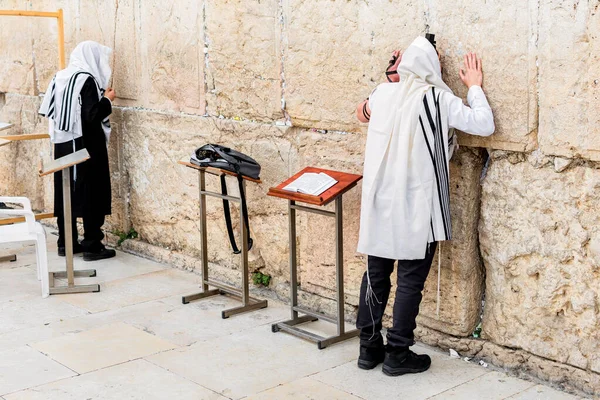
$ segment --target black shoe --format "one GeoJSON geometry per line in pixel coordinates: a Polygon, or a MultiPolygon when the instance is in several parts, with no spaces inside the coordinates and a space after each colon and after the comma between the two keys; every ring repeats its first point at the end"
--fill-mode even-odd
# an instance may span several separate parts
{"type": "MultiPolygon", "coordinates": [[[[73,254],[78,254],[83,252],[83,247],[79,244],[75,244],[73,247],[73,254]]],[[[63,247],[58,247],[58,255],[62,257],[65,257],[66,255],[66,249],[63,245],[63,247]]]]}
{"type": "Polygon", "coordinates": [[[106,259],[115,257],[116,255],[116,251],[112,249],[103,248],[103,249],[97,252],[84,252],[83,257],[84,261],[94,261],[106,259]]]}
{"type": "Polygon", "coordinates": [[[391,348],[386,351],[383,367],[383,372],[389,376],[398,376],[410,373],[419,373],[428,370],[431,364],[431,358],[427,355],[418,355],[407,349],[395,349],[391,348]]]}
{"type": "Polygon", "coordinates": [[[358,366],[360,369],[369,370],[374,369],[378,365],[384,361],[385,355],[385,349],[383,346],[379,347],[370,347],[360,346],[360,354],[358,360],[358,366]]]}

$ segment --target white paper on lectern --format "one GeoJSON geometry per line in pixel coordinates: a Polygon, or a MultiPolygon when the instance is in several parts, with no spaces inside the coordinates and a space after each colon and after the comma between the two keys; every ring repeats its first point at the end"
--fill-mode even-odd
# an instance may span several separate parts
{"type": "Polygon", "coordinates": [[[335,185],[338,181],[326,174],[322,172],[320,173],[305,173],[282,189],[289,191],[302,193],[310,195],[319,195],[335,185]]]}

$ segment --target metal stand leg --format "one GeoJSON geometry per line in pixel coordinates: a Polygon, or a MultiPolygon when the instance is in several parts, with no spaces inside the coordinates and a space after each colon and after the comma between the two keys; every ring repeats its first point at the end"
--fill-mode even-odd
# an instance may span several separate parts
{"type": "MultiPolygon", "coordinates": [[[[199,171],[200,221],[201,249],[201,258],[203,275],[202,278],[202,292],[182,297],[182,303],[187,304],[192,301],[220,294],[227,294],[242,301],[242,306],[229,309],[222,311],[222,318],[226,319],[234,315],[268,307],[268,301],[251,298],[249,294],[249,284],[248,277],[249,273],[248,258],[248,236],[241,208],[241,202],[240,198],[240,222],[241,254],[242,286],[241,290],[229,286],[221,283],[210,280],[208,268],[207,236],[206,215],[206,195],[210,195],[211,192],[206,192],[205,173],[204,169],[199,171]],[[209,291],[209,286],[217,287],[209,291]]],[[[244,181],[242,187],[245,192],[245,181],[244,181]]]]}
{"type": "MultiPolygon", "coordinates": [[[[357,336],[360,332],[356,329],[345,333],[344,308],[345,301],[344,296],[343,267],[343,228],[342,195],[335,199],[335,210],[334,214],[336,226],[336,275],[337,297],[337,315],[335,319],[303,308],[298,305],[297,294],[296,215],[296,210],[301,208],[296,206],[294,201],[289,201],[289,223],[290,273],[291,319],[272,325],[272,332],[283,331],[310,341],[316,342],[319,349],[323,349],[332,344],[357,336]],[[324,337],[302,329],[297,326],[304,323],[318,320],[320,319],[337,324],[337,335],[330,337],[324,337]],[[298,312],[306,315],[299,317],[298,312]]],[[[306,207],[301,207],[302,210],[327,215],[323,211],[306,207]]]]}
{"type": "Polygon", "coordinates": [[[100,288],[99,284],[83,285],[75,285],[74,280],[74,276],[83,277],[92,277],[96,276],[96,270],[86,270],[74,271],[73,260],[73,244],[71,239],[73,234],[72,229],[70,173],[70,168],[64,168],[62,172],[63,202],[65,240],[66,272],[49,272],[50,294],[65,294],[72,293],[99,292],[100,288]],[[63,278],[67,277],[67,286],[54,287],[55,278],[63,278]]]}
{"type": "Polygon", "coordinates": [[[0,262],[7,261],[13,262],[17,260],[17,256],[15,254],[11,254],[11,255],[0,256],[0,262]]]}

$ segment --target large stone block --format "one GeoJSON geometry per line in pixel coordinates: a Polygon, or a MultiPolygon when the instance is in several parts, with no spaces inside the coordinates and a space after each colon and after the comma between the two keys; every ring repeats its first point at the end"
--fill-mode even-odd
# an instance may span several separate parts
{"type": "Polygon", "coordinates": [[[600,15],[598,3],[593,1],[565,0],[561,1],[545,0],[540,2],[540,33],[539,37],[540,57],[539,65],[540,79],[540,124],[539,135],[540,147],[545,153],[570,157],[579,157],[600,161],[600,138],[598,134],[600,101],[600,15]]]}
{"type": "Polygon", "coordinates": [[[529,151],[536,147],[537,114],[536,57],[537,1],[492,1],[480,0],[464,2],[462,6],[452,2],[441,0],[435,0],[428,3],[427,13],[430,32],[435,33],[444,69],[444,79],[457,95],[466,98],[467,91],[460,79],[458,74],[465,52],[474,51],[483,58],[484,74],[484,87],[495,116],[496,132],[490,139],[464,135],[460,141],[464,145],[519,151],[529,151]]]}
{"type": "Polygon", "coordinates": [[[229,117],[240,117],[257,120],[276,120],[284,117],[281,107],[281,62],[279,4],[279,0],[255,1],[227,0],[210,0],[206,2],[205,17],[208,57],[207,83],[208,87],[208,110],[211,115],[223,115],[229,117]]]}
{"type": "MultiPolygon", "coordinates": [[[[24,17],[6,16],[0,16],[0,47],[1,51],[0,62],[0,92],[5,92],[25,94],[34,94],[34,78],[33,73],[34,65],[32,47],[32,36],[30,30],[30,21],[24,17]]],[[[28,2],[21,0],[0,0],[0,9],[15,10],[26,10],[28,2]]]]}
{"type": "MultiPolygon", "coordinates": [[[[44,182],[51,181],[52,177],[40,178],[38,174],[40,160],[49,160],[51,156],[51,145],[49,140],[20,141],[11,143],[3,147],[3,153],[6,158],[2,162],[6,165],[8,177],[4,194],[11,196],[25,196],[31,200],[33,209],[42,210],[46,208],[44,193],[46,186],[44,182]]],[[[47,120],[41,118],[37,113],[42,99],[36,96],[28,96],[8,93],[5,97],[5,103],[0,110],[0,120],[14,124],[10,131],[11,134],[19,134],[47,132],[47,120]]]]}
{"type": "MultiPolygon", "coordinates": [[[[183,158],[187,158],[195,148],[206,143],[223,143],[251,155],[264,166],[263,184],[248,183],[247,187],[251,232],[255,239],[255,245],[250,254],[251,268],[255,269],[267,266],[277,271],[283,268],[281,255],[275,254],[284,244],[273,244],[270,235],[275,232],[282,237],[287,230],[287,218],[281,214],[286,205],[266,195],[266,190],[287,176],[291,168],[289,164],[295,160],[294,151],[283,137],[284,130],[253,123],[244,123],[205,117],[158,113],[135,110],[124,110],[121,130],[123,137],[123,167],[127,172],[129,183],[129,214],[132,226],[139,232],[142,239],[156,245],[198,256],[199,248],[198,172],[176,163],[183,158]]],[[[219,199],[207,198],[208,240],[208,251],[209,261],[237,269],[239,265],[239,256],[232,254],[223,217],[223,204],[219,199]]],[[[219,180],[215,177],[207,175],[207,190],[220,192],[219,180]]],[[[239,228],[239,216],[236,205],[232,205],[233,227],[237,235],[239,228]]],[[[231,195],[238,195],[237,182],[233,179],[228,179],[231,195]]]]}
{"type": "Polygon", "coordinates": [[[144,104],[149,103],[153,108],[168,109],[193,113],[204,114],[205,110],[204,79],[204,58],[203,45],[201,39],[204,34],[202,26],[202,10],[199,2],[179,1],[175,2],[151,1],[141,7],[141,23],[143,84],[141,88],[144,94],[144,104]]]}
{"type": "MultiPolygon", "coordinates": [[[[298,263],[300,271],[300,280],[304,291],[317,294],[331,299],[335,298],[336,283],[335,222],[333,218],[305,212],[297,212],[298,256],[298,263]]],[[[299,170],[307,166],[312,166],[362,175],[363,152],[365,144],[365,136],[360,134],[349,134],[345,135],[334,133],[323,134],[313,131],[302,130],[298,132],[296,139],[299,147],[299,170]]],[[[350,304],[357,305],[362,276],[365,270],[365,257],[356,252],[358,240],[360,213],[361,183],[343,196],[344,274],[346,301],[350,304]]],[[[334,211],[334,202],[325,208],[334,211]]]]}
{"type": "MultiPolygon", "coordinates": [[[[113,69],[112,84],[119,100],[115,104],[128,104],[125,100],[136,100],[140,97],[141,85],[145,82],[141,73],[141,56],[139,27],[140,19],[138,2],[133,0],[121,0],[116,2],[107,0],[102,0],[98,2],[80,2],[78,41],[93,40],[113,49],[111,64],[113,69]]],[[[143,95],[142,103],[147,100],[143,95]]],[[[146,5],[142,9],[150,7],[146,5]]]]}
{"type": "Polygon", "coordinates": [[[356,105],[367,96],[377,84],[385,81],[384,72],[393,49],[407,47],[425,28],[423,2],[408,0],[397,2],[379,0],[366,2],[357,0],[338,0],[327,3],[291,0],[284,3],[284,41],[286,45],[284,63],[284,95],[287,110],[294,125],[305,127],[317,127],[327,129],[359,131],[359,125],[354,116],[356,105]]]}
{"type": "MultiPolygon", "coordinates": [[[[34,72],[35,83],[34,94],[43,93],[45,92],[52,78],[59,69],[58,28],[58,23],[56,18],[32,18],[28,20],[32,37],[32,43],[34,59],[34,72]]],[[[56,11],[62,8],[64,19],[65,61],[68,65],[70,51],[74,48],[77,43],[77,13],[79,10],[78,0],[38,0],[34,2],[28,2],[28,9],[38,11],[56,11]]]]}
{"type": "Polygon", "coordinates": [[[486,298],[483,327],[485,337],[500,345],[523,349],[536,355],[598,373],[600,369],[600,299],[600,216],[597,209],[600,204],[600,170],[587,165],[577,165],[559,174],[551,166],[539,167],[537,160],[521,161],[516,157],[493,160],[483,187],[480,232],[481,249],[486,271],[486,298]]]}
{"type": "Polygon", "coordinates": [[[425,285],[418,322],[428,327],[456,336],[469,336],[479,322],[480,317],[484,275],[479,253],[479,244],[477,228],[479,219],[480,199],[481,188],[480,181],[483,159],[481,152],[464,148],[454,155],[450,165],[451,211],[453,238],[451,242],[445,242],[438,248],[438,252],[432,264],[430,273],[425,285]],[[437,312],[438,258],[441,254],[441,263],[439,316],[437,312]]]}

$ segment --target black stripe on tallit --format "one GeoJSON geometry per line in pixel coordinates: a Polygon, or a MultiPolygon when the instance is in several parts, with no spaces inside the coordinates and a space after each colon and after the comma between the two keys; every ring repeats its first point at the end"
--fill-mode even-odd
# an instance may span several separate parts
{"type": "Polygon", "coordinates": [[[444,200],[441,204],[442,217],[444,222],[446,240],[450,238],[451,226],[449,203],[449,180],[446,161],[447,155],[441,126],[442,126],[440,117],[439,106],[434,88],[432,88],[432,93],[436,114],[437,135],[436,140],[436,163],[440,171],[442,192],[441,197],[444,200]]]}
{"type": "Polygon", "coordinates": [[[50,101],[48,109],[47,116],[49,118],[53,118],[55,109],[55,89],[56,83],[55,85],[55,80],[53,79],[51,88],[50,93],[50,101]]]}
{"type": "Polygon", "coordinates": [[[64,109],[63,107],[62,113],[61,124],[58,128],[63,131],[67,131],[70,129],[71,121],[71,115],[70,111],[71,106],[73,98],[73,92],[75,85],[77,77],[82,74],[92,75],[84,71],[80,71],[72,75],[67,86],[67,90],[63,96],[63,106],[66,98],[67,101],[67,106],[66,110],[69,110],[65,115],[64,109]]]}
{"type": "Polygon", "coordinates": [[[440,158],[441,160],[439,139],[442,135],[439,134],[432,116],[427,99],[427,92],[423,98],[424,106],[431,131],[433,132],[434,140],[434,151],[433,164],[436,177],[436,181],[438,189],[438,198],[442,212],[442,220],[444,228],[445,238],[449,236],[449,231],[444,208],[447,201],[444,194],[447,193],[444,180],[445,176],[442,171],[445,168],[440,168],[440,158]]]}
{"type": "Polygon", "coordinates": [[[73,80],[73,77],[77,75],[76,73],[70,77],[65,90],[63,94],[62,102],[61,115],[59,126],[59,130],[65,131],[68,130],[64,128],[66,124],[66,119],[71,110],[67,107],[70,103],[70,96],[71,88],[73,80]]]}
{"type": "MultiPolygon", "coordinates": [[[[447,192],[445,194],[446,203],[445,214],[448,224],[450,228],[447,236],[447,240],[451,240],[451,214],[449,201],[450,197],[449,176],[447,165],[448,167],[447,152],[444,146],[441,150],[441,153],[443,161],[443,170],[445,178],[446,188],[447,192]]],[[[441,93],[435,96],[435,91],[433,91],[436,107],[437,119],[440,133],[442,130],[442,122],[440,109],[439,100],[441,93]]],[[[443,135],[440,135],[440,145],[444,144],[443,143],[443,135]]]]}

